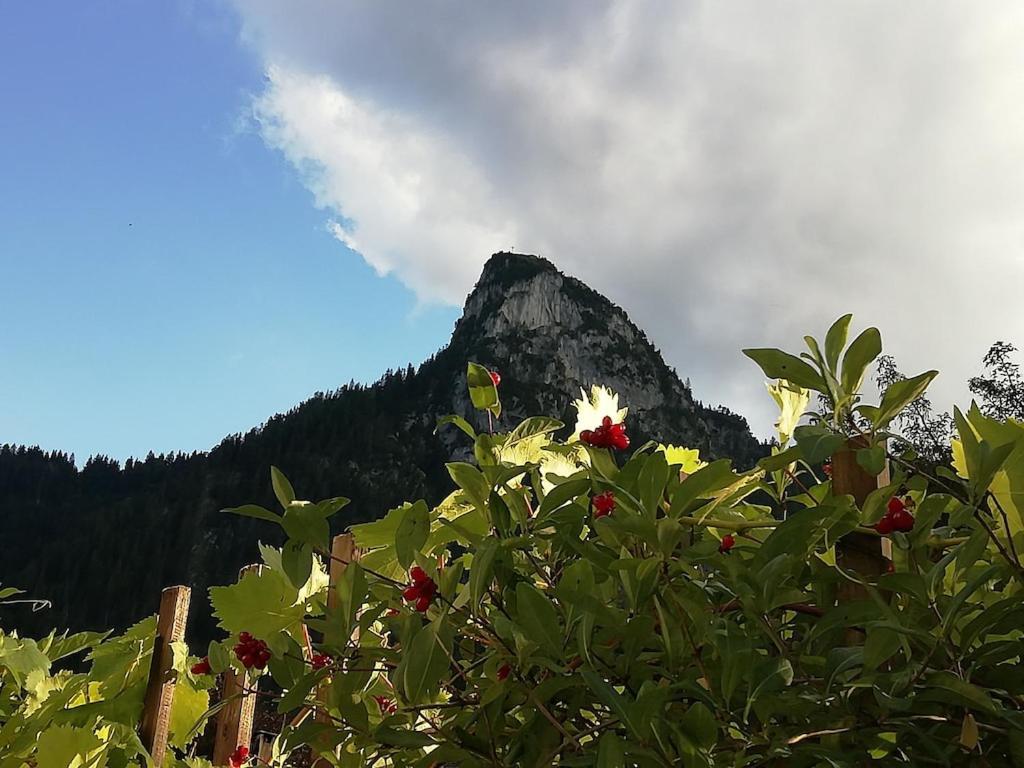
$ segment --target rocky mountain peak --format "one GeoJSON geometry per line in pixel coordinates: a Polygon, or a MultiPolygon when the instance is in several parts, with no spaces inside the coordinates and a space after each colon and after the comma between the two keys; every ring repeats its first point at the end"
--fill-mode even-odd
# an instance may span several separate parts
{"type": "MultiPolygon", "coordinates": [[[[705,454],[733,456],[742,463],[762,452],[742,417],[701,405],[647,338],[620,307],[575,278],[562,274],[549,260],[532,255],[503,252],[494,254],[487,262],[457,324],[451,342],[443,354],[473,360],[503,371],[502,395],[511,419],[538,413],[558,414],[570,422],[574,415],[570,402],[595,383],[607,386],[620,394],[622,402],[630,408],[630,424],[638,435],[702,448],[705,454]]],[[[471,416],[464,393],[456,391],[451,404],[454,410],[471,416]]]]}

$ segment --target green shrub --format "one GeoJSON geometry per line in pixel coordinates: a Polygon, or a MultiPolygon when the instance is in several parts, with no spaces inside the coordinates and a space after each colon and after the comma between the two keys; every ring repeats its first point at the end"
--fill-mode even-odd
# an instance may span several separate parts
{"type": "MultiPolygon", "coordinates": [[[[868,330],[847,347],[848,315],[802,358],[774,350],[747,351],[777,383],[769,387],[780,407],[779,446],[752,471],[735,472],[727,459],[704,464],[693,450],[647,444],[627,455],[601,445],[601,416],[623,422],[616,398],[602,389],[578,404],[580,423],[567,440],[556,420],[531,417],[505,434],[477,434],[464,420],[451,416],[438,427],[463,430],[477,462],[448,465],[456,490],[434,510],[418,500],[351,530],[361,552],[329,586],[330,519],[347,501],[300,502],[283,474],[271,473],[281,513],[249,505],[232,511],[280,525],[289,539],[282,550],[262,549],[267,568],[210,592],[213,609],[228,638],[209,647],[212,672],[241,663],[231,650],[244,631],[267,643],[278,710],[291,721],[274,743],[275,766],[305,746],[339,766],[866,766],[1024,766],[1023,601],[1024,425],[987,419],[975,408],[956,416],[955,470],[928,477],[919,474],[888,430],[894,416],[924,390],[935,372],[894,383],[873,407],[860,401],[864,372],[882,348],[876,329],[868,330]],[[859,471],[890,477],[860,502],[835,488],[818,466],[852,440],[859,471]],[[892,544],[892,571],[869,575],[849,568],[843,553],[853,539],[878,546],[881,529],[892,544]],[[822,393],[826,407],[818,414],[805,414],[813,390],[822,393]],[[912,525],[887,526],[896,508],[912,525]]],[[[6,737],[14,718],[36,717],[29,731],[44,737],[71,717],[77,728],[98,733],[113,717],[108,711],[84,712],[61,699],[27,715],[33,696],[0,645],[5,698],[0,715],[0,766],[32,764],[31,738],[17,752],[6,737]]],[[[471,364],[468,379],[476,406],[500,414],[500,398],[486,371],[471,364]]],[[[198,688],[214,679],[188,672],[183,661],[178,674],[198,688]]]]}

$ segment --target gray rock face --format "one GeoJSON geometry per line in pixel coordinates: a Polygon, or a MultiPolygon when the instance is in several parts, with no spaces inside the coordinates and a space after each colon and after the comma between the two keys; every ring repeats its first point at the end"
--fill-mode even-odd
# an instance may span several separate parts
{"type": "MultiPolygon", "coordinates": [[[[721,409],[710,409],[699,403],[639,328],[632,323],[623,310],[576,279],[564,275],[544,258],[502,252],[489,259],[456,327],[450,346],[438,356],[456,356],[483,364],[502,372],[503,424],[508,425],[525,416],[539,413],[561,416],[570,426],[576,417],[570,402],[595,383],[607,386],[620,395],[620,405],[630,407],[629,426],[632,435],[700,448],[705,455],[733,457],[738,464],[750,463],[765,451],[751,435],[744,419],[721,409]]],[[[448,403],[454,412],[476,417],[469,405],[462,382],[455,388],[448,403]]]]}

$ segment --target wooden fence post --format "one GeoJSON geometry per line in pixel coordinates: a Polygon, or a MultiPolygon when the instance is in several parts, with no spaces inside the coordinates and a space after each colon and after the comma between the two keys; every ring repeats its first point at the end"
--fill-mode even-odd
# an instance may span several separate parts
{"type": "MultiPolygon", "coordinates": [[[[888,467],[877,477],[864,470],[856,461],[856,451],[867,446],[867,440],[859,437],[848,440],[846,445],[832,457],[832,491],[838,495],[852,495],[861,508],[869,495],[881,485],[888,484],[888,467]]],[[[845,569],[866,578],[877,578],[887,571],[892,544],[886,539],[862,533],[852,532],[843,537],[836,545],[837,563],[845,569]]],[[[862,585],[844,579],[838,589],[837,597],[840,603],[868,598],[869,593],[862,585]]],[[[862,634],[848,634],[848,638],[862,643],[862,634]]]]}
{"type": "MultiPolygon", "coordinates": [[[[214,765],[226,765],[229,757],[240,745],[250,748],[257,696],[249,691],[258,688],[258,678],[251,679],[246,672],[239,673],[232,666],[224,672],[221,688],[221,701],[230,700],[217,715],[213,760],[214,765]]],[[[249,565],[240,570],[240,579],[249,573],[258,573],[263,569],[263,565],[249,565]]]]}
{"type": "MultiPolygon", "coordinates": [[[[329,580],[328,605],[329,609],[336,609],[338,600],[335,587],[339,583],[348,564],[359,560],[359,552],[355,544],[354,536],[350,533],[344,533],[336,536],[332,539],[331,556],[329,567],[329,580]]],[[[313,764],[313,768],[329,768],[331,763],[323,758],[318,758],[313,764]]],[[[330,722],[330,718],[319,712],[316,719],[321,722],[330,722]]],[[[318,699],[326,700],[327,692],[324,688],[318,692],[318,699]]]]}
{"type": "Polygon", "coordinates": [[[166,587],[162,592],[156,634],[140,729],[142,742],[151,755],[155,768],[161,768],[166,754],[169,732],[169,721],[175,686],[175,681],[172,673],[173,655],[171,644],[184,639],[191,589],[185,586],[166,587]]]}
{"type": "Polygon", "coordinates": [[[269,766],[273,755],[273,736],[262,732],[259,737],[259,744],[257,754],[259,764],[263,766],[269,766]]]}

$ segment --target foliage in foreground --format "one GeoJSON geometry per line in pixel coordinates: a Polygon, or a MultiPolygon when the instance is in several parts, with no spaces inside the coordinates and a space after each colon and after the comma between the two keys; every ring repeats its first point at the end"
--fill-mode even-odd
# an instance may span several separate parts
{"type": "MultiPolygon", "coordinates": [[[[976,408],[955,415],[954,472],[924,477],[900,451],[889,425],[923,391],[935,372],[893,382],[875,405],[863,404],[859,390],[867,368],[882,350],[877,330],[868,329],[847,345],[848,315],[800,358],[777,350],[746,350],[775,383],[768,388],[780,406],[779,445],[755,470],[737,473],[726,459],[704,464],[693,450],[649,444],[626,456],[615,449],[629,416],[610,393],[598,388],[578,403],[579,421],[568,440],[554,439],[561,422],[531,417],[506,434],[479,434],[456,416],[440,425],[464,431],[476,461],[448,465],[456,490],[433,510],[420,500],[352,530],[362,555],[330,587],[329,519],[347,500],[299,501],[281,472],[271,473],[281,513],[250,505],[232,510],[280,526],[289,539],[282,550],[262,548],[265,569],[210,592],[214,612],[226,635],[194,669],[182,656],[176,671],[195,702],[228,665],[256,667],[269,650],[264,691],[280,690],[277,707],[292,722],[275,742],[273,765],[283,765],[304,745],[338,766],[861,766],[865,765],[1024,766],[1024,604],[1021,599],[1024,576],[1024,425],[987,418],[976,408]],[[892,476],[862,502],[835,492],[820,463],[851,449],[861,471],[882,476],[888,457],[892,476]],[[842,552],[851,536],[877,541],[882,529],[893,546],[892,572],[869,576],[847,568],[842,552]],[[912,511],[909,531],[877,524],[895,508],[912,511]],[[821,414],[805,414],[813,391],[825,396],[821,414]]],[[[132,688],[129,674],[111,688],[89,682],[107,668],[97,658],[86,678],[48,674],[44,659],[11,655],[11,643],[31,644],[5,635],[1,644],[0,766],[45,765],[40,752],[52,740],[82,739],[81,765],[122,765],[137,758],[130,702],[108,694],[132,688]]],[[[486,370],[470,364],[467,377],[474,406],[499,414],[498,388],[486,370]]],[[[147,667],[141,629],[131,651],[89,642],[130,668],[147,667]]],[[[177,743],[184,750],[192,727],[177,743]]]]}

